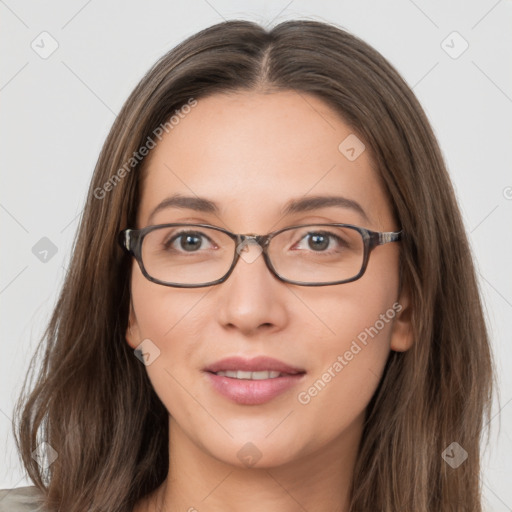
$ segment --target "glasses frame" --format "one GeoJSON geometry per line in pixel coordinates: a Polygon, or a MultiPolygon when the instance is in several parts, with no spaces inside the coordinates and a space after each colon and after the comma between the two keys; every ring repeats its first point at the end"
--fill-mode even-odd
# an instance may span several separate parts
{"type": "Polygon", "coordinates": [[[295,225],[283,228],[264,235],[248,234],[235,234],[223,228],[207,224],[170,223],[150,226],[139,229],[133,229],[129,228],[121,231],[118,235],[118,242],[122,248],[136,259],[142,273],[148,280],[157,284],[179,288],[194,288],[207,287],[222,283],[228,279],[240,258],[238,247],[248,241],[253,241],[261,246],[265,263],[270,272],[282,282],[304,286],[327,286],[352,282],[361,278],[365,272],[369,261],[370,254],[377,246],[401,240],[403,232],[378,232],[350,224],[334,223],[316,223],[295,225]],[[273,266],[267,251],[270,241],[277,235],[285,231],[293,229],[314,226],[326,226],[348,228],[358,231],[363,238],[364,248],[363,262],[359,274],[349,279],[339,281],[323,283],[313,283],[289,280],[280,275],[273,266]],[[176,226],[199,227],[217,230],[227,235],[236,242],[233,261],[229,269],[224,276],[214,281],[202,284],[188,284],[170,283],[156,279],[147,273],[142,260],[142,245],[144,237],[149,233],[157,229],[176,226]]]}

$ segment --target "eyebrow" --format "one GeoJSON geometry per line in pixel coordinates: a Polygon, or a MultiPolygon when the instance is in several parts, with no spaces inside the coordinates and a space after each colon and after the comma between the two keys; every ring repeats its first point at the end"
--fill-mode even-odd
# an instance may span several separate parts
{"type": "MultiPolygon", "coordinates": [[[[286,203],[281,211],[281,215],[286,216],[295,213],[306,212],[328,207],[339,207],[352,210],[359,214],[365,221],[369,222],[368,216],[360,204],[354,200],[339,196],[321,196],[317,195],[298,199],[293,199],[286,203]]],[[[172,208],[188,209],[213,214],[219,214],[220,210],[218,206],[215,202],[205,198],[176,194],[163,200],[154,208],[149,217],[148,222],[150,224],[155,215],[159,212],[165,209],[172,208]]]]}

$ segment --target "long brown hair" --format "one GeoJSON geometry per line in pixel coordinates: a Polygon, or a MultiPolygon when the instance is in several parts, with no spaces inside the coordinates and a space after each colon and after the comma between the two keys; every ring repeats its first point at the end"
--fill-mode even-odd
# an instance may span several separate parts
{"type": "Polygon", "coordinates": [[[15,410],[18,424],[15,435],[22,461],[32,481],[45,493],[47,507],[72,512],[89,510],[130,511],[136,502],[161,484],[168,472],[168,412],[155,394],[144,367],[124,340],[128,317],[131,260],[116,243],[119,230],[134,226],[144,161],[129,160],[182,105],[219,92],[291,90],[320,97],[347,122],[371,152],[404,235],[401,245],[401,283],[410,290],[414,346],[405,353],[391,352],[380,384],[367,409],[367,418],[353,478],[350,511],[422,512],[481,511],[480,447],[485,419],[491,414],[492,362],[472,257],[452,186],[431,127],[415,96],[394,68],[373,48],[341,28],[315,21],[295,20],[282,23],[268,31],[249,21],[227,21],[201,31],[164,55],[141,80],[117,116],[98,159],[75,243],[72,259],[58,302],[30,369],[43,352],[36,382],[27,395],[27,377],[15,410]],[[59,455],[45,471],[30,455],[41,441],[46,441],[59,455]],[[467,452],[468,459],[455,470],[441,455],[454,441],[467,452]]]}

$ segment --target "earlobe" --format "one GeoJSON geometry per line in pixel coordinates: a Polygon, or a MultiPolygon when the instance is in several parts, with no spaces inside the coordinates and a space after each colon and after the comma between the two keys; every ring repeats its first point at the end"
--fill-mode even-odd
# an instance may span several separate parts
{"type": "Polygon", "coordinates": [[[406,290],[402,290],[398,301],[393,305],[393,309],[397,312],[393,322],[393,326],[391,336],[391,343],[390,347],[392,351],[403,352],[409,350],[413,344],[412,313],[412,307],[410,303],[409,294],[406,290]]]}
{"type": "Polygon", "coordinates": [[[136,317],[132,302],[130,300],[129,313],[129,317],[125,335],[126,340],[130,347],[134,349],[139,345],[139,339],[140,339],[136,317]]]}

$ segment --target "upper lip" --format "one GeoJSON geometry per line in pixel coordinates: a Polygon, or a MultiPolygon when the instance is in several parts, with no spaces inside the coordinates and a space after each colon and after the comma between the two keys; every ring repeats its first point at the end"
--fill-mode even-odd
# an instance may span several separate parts
{"type": "Polygon", "coordinates": [[[291,374],[305,373],[304,369],[292,366],[273,358],[265,356],[260,356],[249,359],[236,356],[232,356],[220,360],[208,366],[203,370],[209,372],[216,373],[220,371],[234,371],[238,370],[254,372],[259,371],[279,371],[280,373],[291,374]]]}

